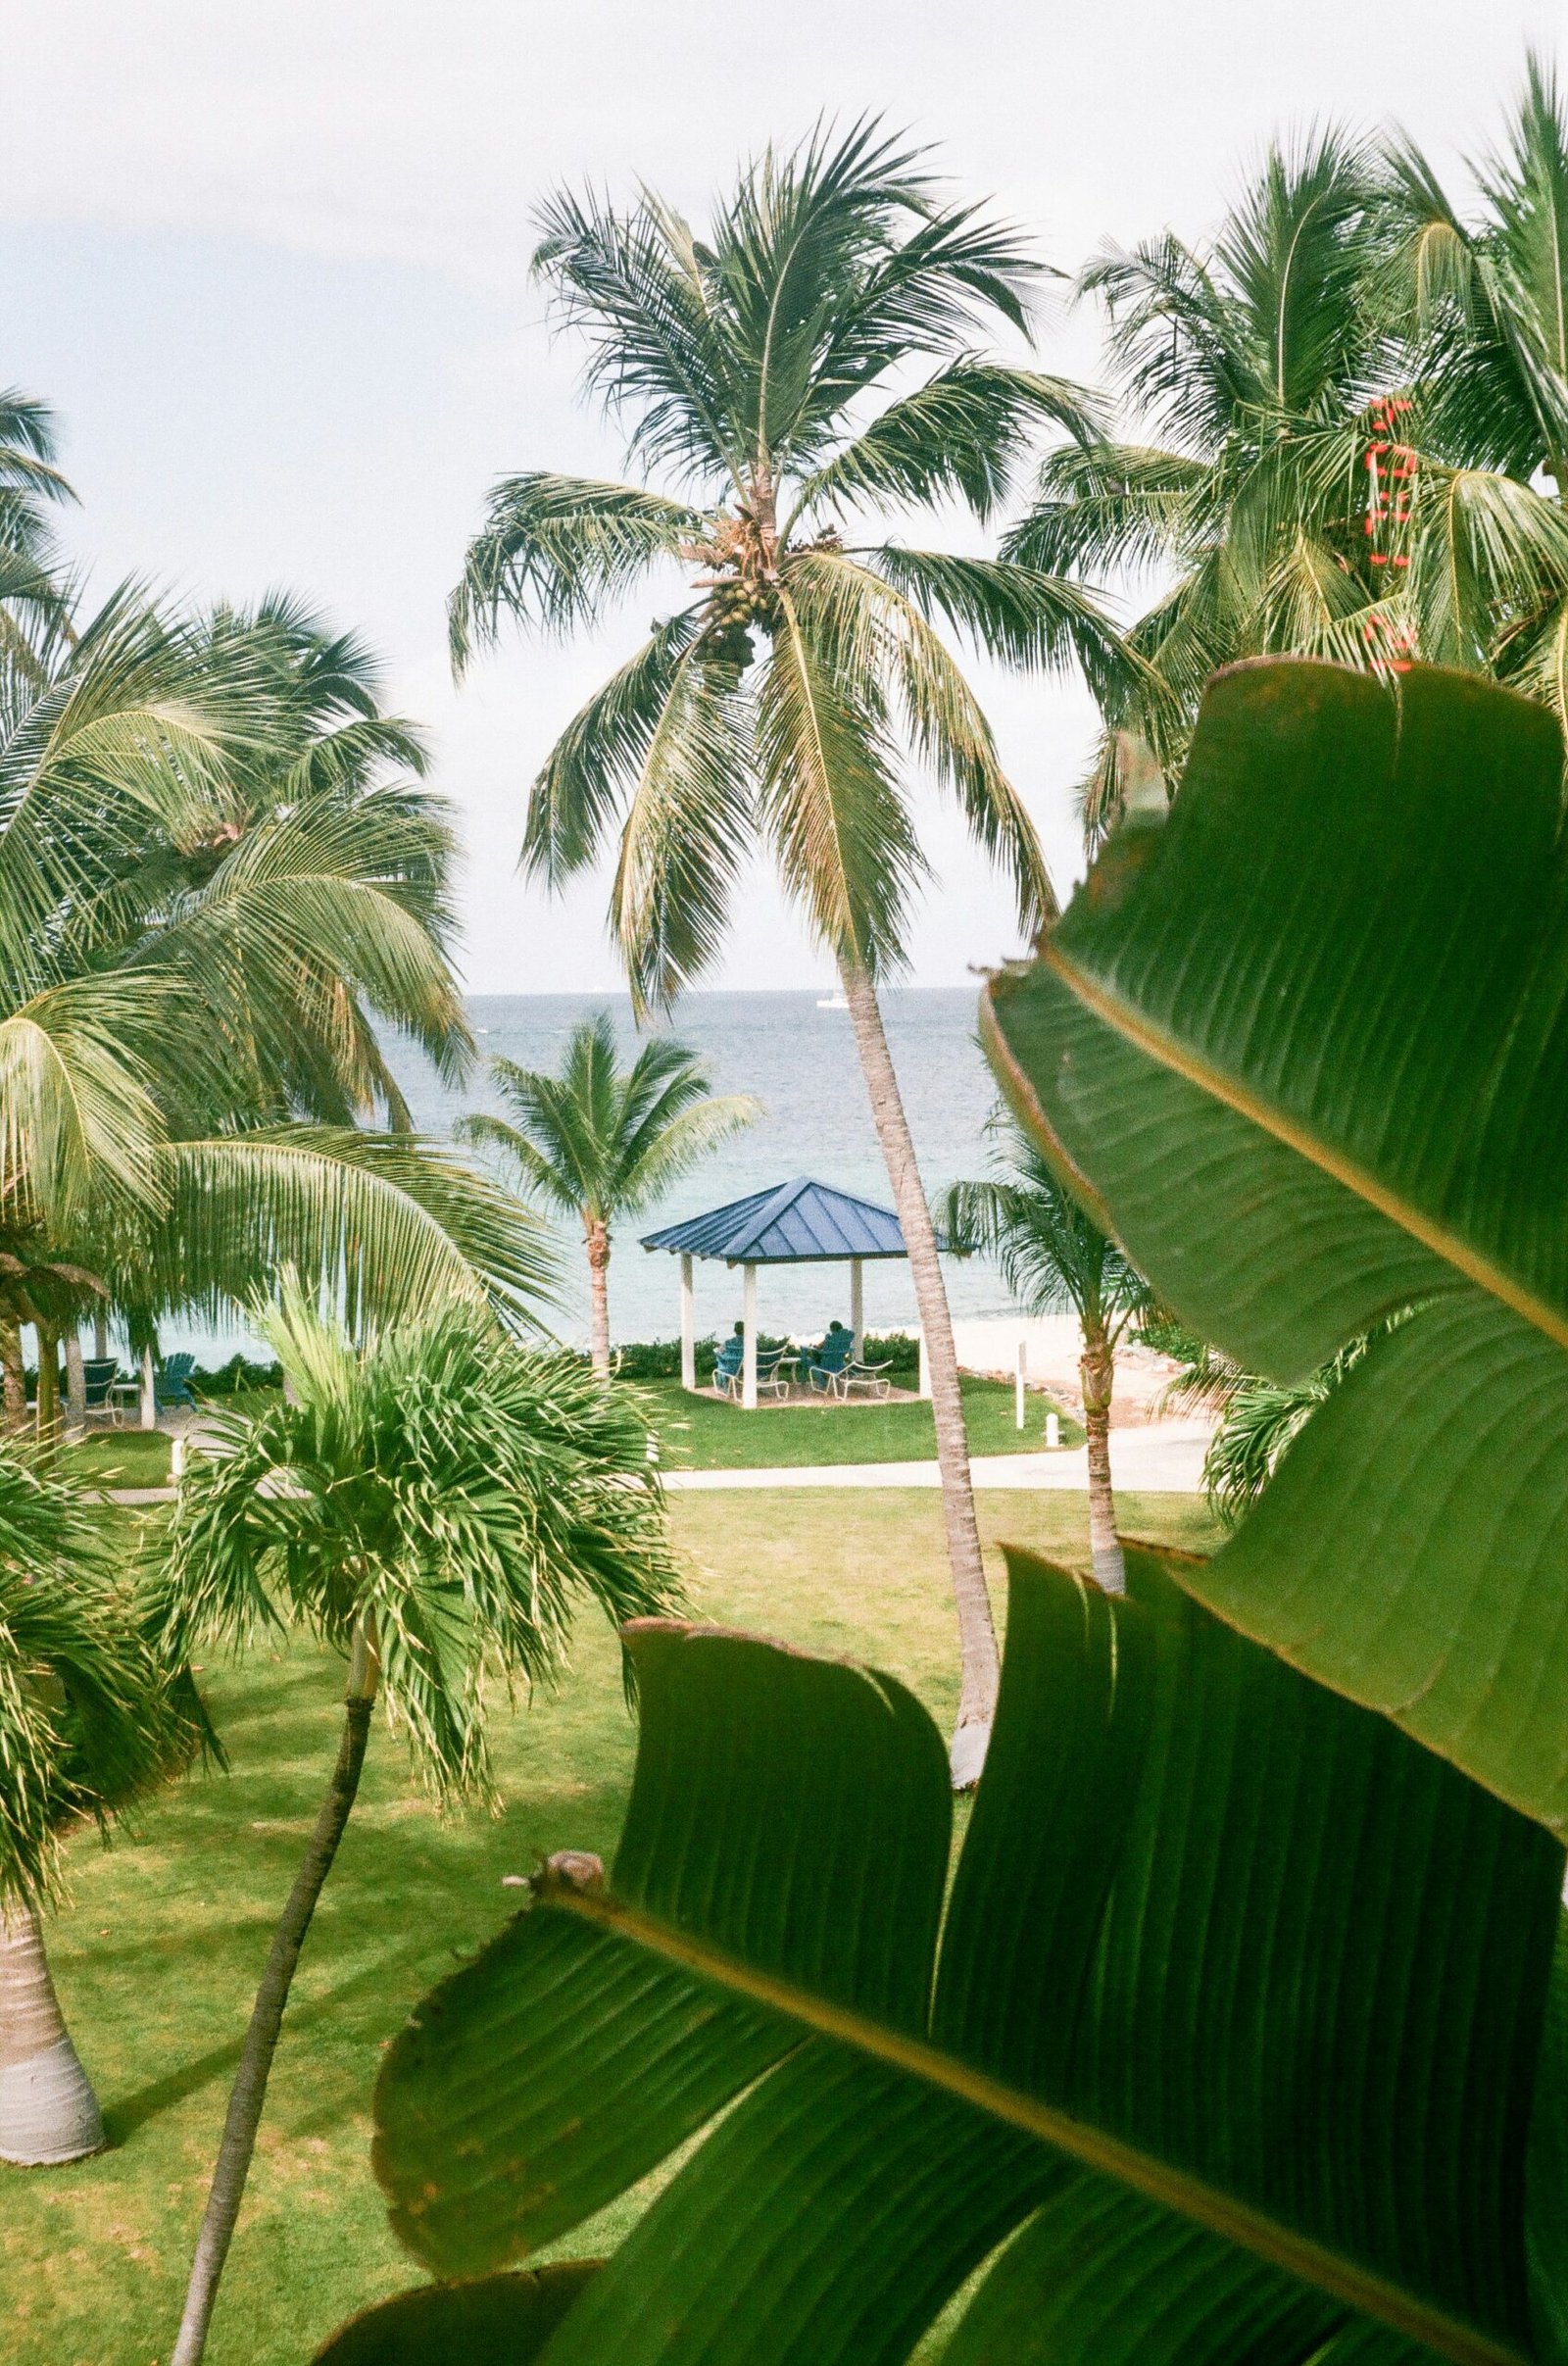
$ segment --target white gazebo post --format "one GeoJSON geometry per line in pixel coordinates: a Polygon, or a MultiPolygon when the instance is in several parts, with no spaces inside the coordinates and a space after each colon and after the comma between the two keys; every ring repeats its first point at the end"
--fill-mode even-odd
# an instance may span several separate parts
{"type": "Polygon", "coordinates": [[[743,1409],[755,1410],[758,1406],[757,1300],[757,1267],[754,1261],[744,1264],[742,1400],[743,1409]]]}
{"type": "Polygon", "coordinates": [[[689,1253],[682,1253],[680,1259],[680,1304],[681,1384],[684,1390],[692,1393],[696,1389],[693,1259],[689,1253]]]}
{"type": "Polygon", "coordinates": [[[1015,1376],[1015,1428],[1021,1433],[1025,1427],[1025,1392],[1027,1361],[1027,1339],[1021,1333],[1016,1344],[1015,1376]]]}
{"type": "Polygon", "coordinates": [[[852,1257],[850,1263],[852,1356],[859,1361],[863,1354],[863,1259],[852,1257]]]}
{"type": "Polygon", "coordinates": [[[156,1397],[153,1355],[150,1347],[143,1350],[141,1360],[140,1427],[145,1430],[155,1429],[157,1425],[156,1397]]]}

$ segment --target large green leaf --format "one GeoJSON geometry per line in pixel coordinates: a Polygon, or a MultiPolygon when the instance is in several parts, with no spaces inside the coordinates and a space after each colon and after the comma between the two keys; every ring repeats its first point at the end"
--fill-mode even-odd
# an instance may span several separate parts
{"type": "Polygon", "coordinates": [[[999,977],[988,993],[988,1034],[1015,1105],[1182,1319],[1251,1368],[1294,1381],[1401,1306],[1417,1315],[1378,1342],[1292,1450],[1254,1515],[1193,1585],[1223,1615],[1327,1682],[1384,1712],[1557,1831],[1568,1829],[1568,1624],[1560,1607],[1568,1505],[1568,891],[1560,828],[1563,748],[1554,717],[1473,678],[1417,669],[1393,693],[1331,666],[1269,663],[1217,678],[1204,705],[1185,781],[1169,816],[1136,815],[1111,845],[1033,967],[999,977]]]}
{"type": "Polygon", "coordinates": [[[508,2273],[449,2287],[420,2287],[368,2309],[340,2329],[318,2354],[314,2366],[522,2366],[535,2357],[595,2271],[593,2264],[572,2262],[534,2272],[508,2273]]]}
{"type": "Polygon", "coordinates": [[[950,1815],[940,1740],[923,1711],[891,1681],[716,1632],[658,1625],[630,1631],[643,1712],[637,1775],[612,1887],[558,1872],[476,1963],[435,1992],[389,2054],[378,2091],[377,2165],[400,2232],[439,2273],[475,2273],[554,2240],[724,2111],[550,2342],[549,2366],[901,2361],[972,2274],[997,2253],[956,2338],[963,2361],[1310,2355],[1509,2359],[1533,2354],[1525,2157],[1563,1860],[1548,1835],[1384,1721],[1311,1683],[1197,1607],[1150,1556],[1133,1553],[1126,1601],[1016,1554],[999,1720],[937,1946],[950,1815]]]}

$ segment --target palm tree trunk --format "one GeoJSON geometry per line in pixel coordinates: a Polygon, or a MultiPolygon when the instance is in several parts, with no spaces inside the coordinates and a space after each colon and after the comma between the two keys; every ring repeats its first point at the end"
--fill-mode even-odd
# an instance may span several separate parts
{"type": "Polygon", "coordinates": [[[956,1788],[967,1788],[978,1780],[990,1736],[999,1686],[998,1649],[977,1526],[952,1321],[932,1222],[873,985],[864,972],[840,960],[840,974],[908,1260],[926,1352],[951,1572],[958,1625],[961,1690],[950,1756],[956,1788]]]}
{"type": "Polygon", "coordinates": [[[611,1254],[609,1228],[599,1218],[587,1218],[585,1224],[590,1280],[590,1353],[593,1371],[608,1379],[611,1371],[611,1350],[608,1306],[608,1269],[611,1254]]]}
{"type": "Polygon", "coordinates": [[[0,1918],[0,2160],[27,2167],[69,2162],[101,2150],[106,2140],[97,2100],[64,2023],[49,1968],[37,1916],[29,1906],[12,1900],[0,1918]]]}
{"type": "Polygon", "coordinates": [[[35,1323],[38,1352],[38,1366],[36,1400],[36,1427],[39,1446],[48,1454],[58,1448],[60,1432],[59,1338],[54,1326],[35,1323]]]}
{"type": "Polygon", "coordinates": [[[351,1653],[343,1731],[336,1765],[314,1831],[274,1935],[256,1999],[231,2095],[171,2366],[197,2366],[204,2354],[213,2310],[243,2195],[289,1991],[312,1917],[352,1810],[362,1772],[378,1672],[373,1638],[357,1628],[351,1653]]]}
{"type": "Polygon", "coordinates": [[[26,1424],[26,1408],[24,1365],[20,1322],[12,1318],[0,1318],[0,1372],[3,1376],[4,1426],[9,1431],[21,1431],[26,1424]]]}
{"type": "Polygon", "coordinates": [[[1109,1421],[1114,1382],[1114,1352],[1102,1333],[1086,1329],[1080,1371],[1084,1403],[1088,1472],[1089,1522],[1093,1570],[1096,1581],[1106,1593],[1126,1593],[1125,1566],[1117,1532],[1108,1442],[1109,1421]]]}
{"type": "Polygon", "coordinates": [[[79,1331],[71,1330],[66,1333],[64,1344],[67,1389],[67,1436],[78,1439],[86,1432],[86,1389],[83,1358],[79,1331]]]}

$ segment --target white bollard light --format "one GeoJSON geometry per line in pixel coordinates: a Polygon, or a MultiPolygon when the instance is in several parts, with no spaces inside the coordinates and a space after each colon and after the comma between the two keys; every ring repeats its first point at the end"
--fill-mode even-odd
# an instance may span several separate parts
{"type": "Polygon", "coordinates": [[[1045,1434],[1045,1441],[1048,1449],[1057,1449],[1060,1445],[1060,1430],[1059,1417],[1055,1410],[1052,1410],[1046,1415],[1045,1434]]]}
{"type": "Polygon", "coordinates": [[[171,1454],[171,1479],[173,1484],[178,1485],[184,1476],[186,1449],[186,1441],[183,1435],[177,1435],[172,1439],[171,1454]]]}

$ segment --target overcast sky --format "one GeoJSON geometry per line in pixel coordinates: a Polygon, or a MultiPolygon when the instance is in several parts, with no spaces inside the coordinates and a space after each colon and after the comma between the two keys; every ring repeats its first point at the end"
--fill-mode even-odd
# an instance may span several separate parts
{"type": "MultiPolygon", "coordinates": [[[[1099,243],[1173,227],[1199,238],[1271,134],[1306,120],[1403,121],[1455,178],[1518,85],[1526,43],[1561,45],[1561,8],[1499,0],[1430,0],[1416,13],[1338,0],[1290,9],[1245,0],[1051,5],[1049,0],[4,0],[7,142],[0,157],[0,377],[48,398],[62,415],[65,464],[84,502],[67,532],[101,591],[129,571],[185,594],[242,597],[286,584],[360,631],[385,656],[393,701],[432,729],[441,784],[464,817],[466,977],[480,993],[612,986],[601,880],[553,905],[514,875],[525,784],[559,728],[646,619],[635,608],[593,647],[507,646],[455,694],[445,672],[443,605],[492,477],[519,468],[617,470],[615,439],[574,404],[575,356],[550,338],[526,274],[530,208],[557,181],[591,176],[625,194],[640,177],[696,213],[746,150],[798,137],[819,113],[875,112],[936,143],[956,181],[1031,226],[1049,260],[1072,269],[1099,243]]],[[[1065,882],[1076,855],[1070,793],[1093,733],[1081,691],[985,681],[1005,755],[1065,882]]],[[[926,836],[941,878],[915,931],[916,981],[946,985],[1013,949],[1006,901],[936,811],[926,836]]],[[[749,886],[717,984],[808,985],[828,970],[761,878],[749,886]]],[[[1085,318],[1048,324],[1040,342],[1049,367],[1093,373],[1095,326],[1085,318]]]]}

